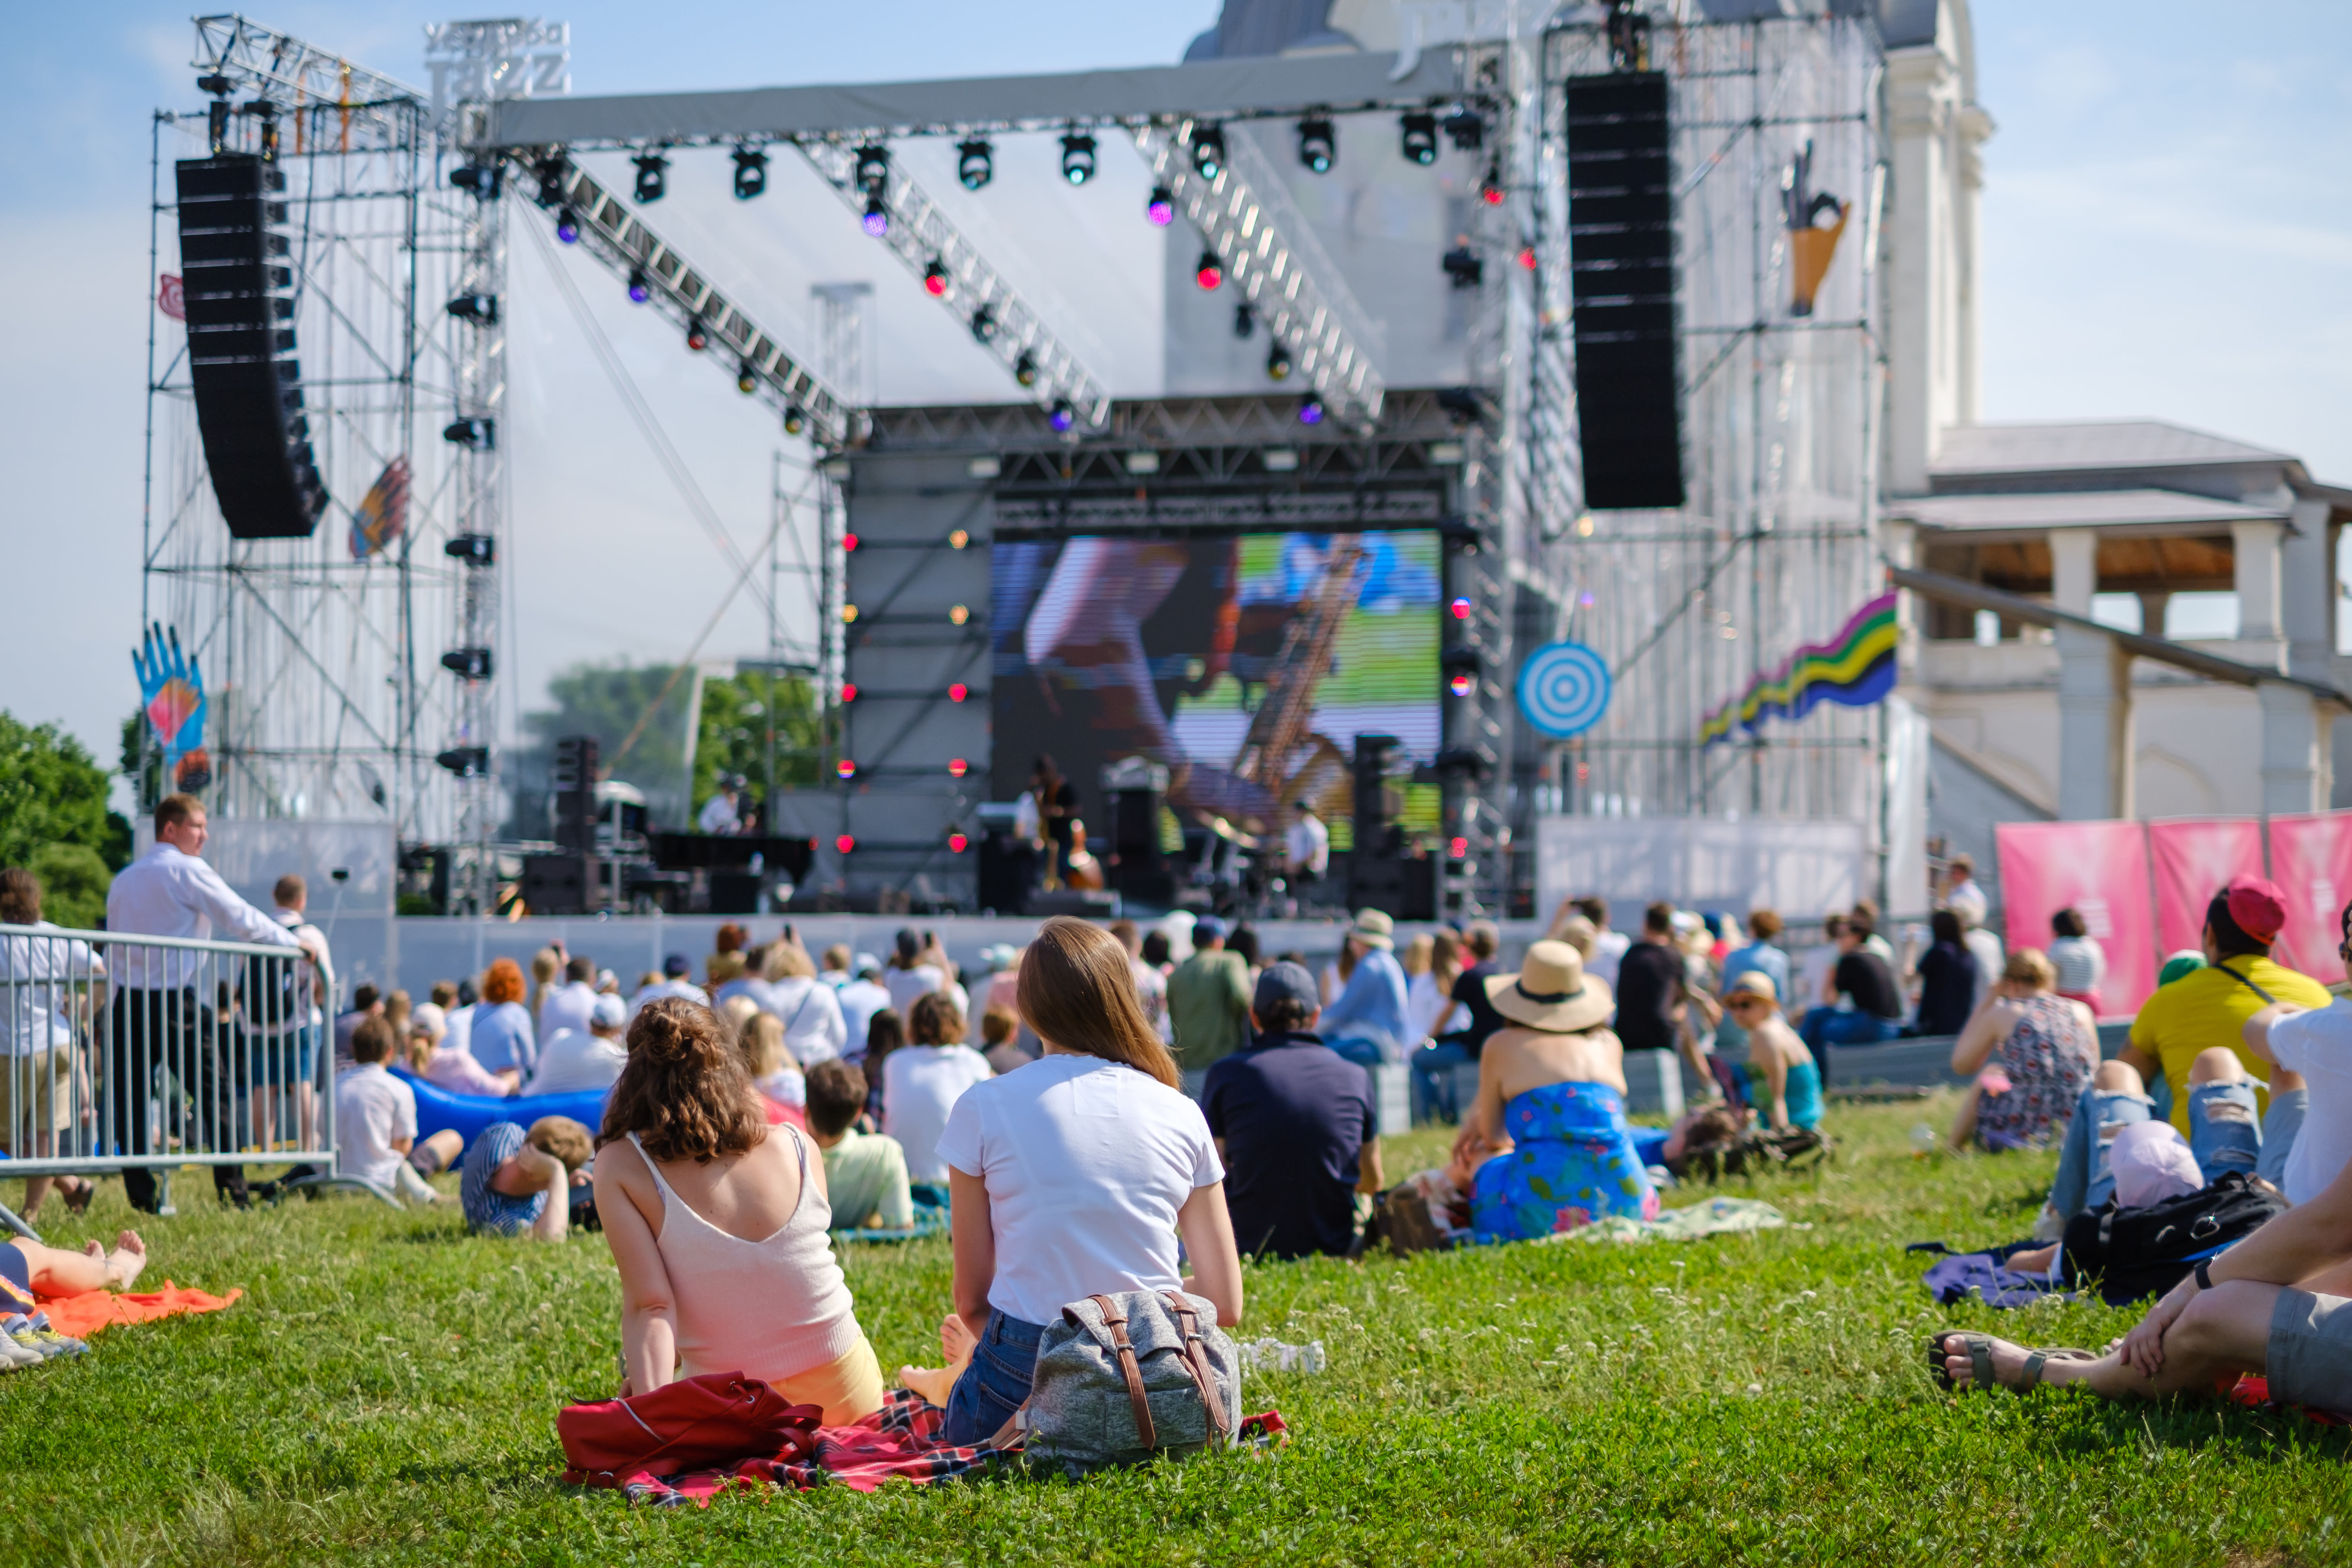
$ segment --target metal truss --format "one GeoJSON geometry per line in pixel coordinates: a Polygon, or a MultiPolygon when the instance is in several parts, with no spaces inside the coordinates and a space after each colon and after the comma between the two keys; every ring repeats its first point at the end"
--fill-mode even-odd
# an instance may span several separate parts
{"type": "Polygon", "coordinates": [[[415,89],[352,64],[349,59],[232,14],[195,17],[198,54],[194,63],[204,74],[226,76],[259,98],[298,116],[300,143],[292,151],[351,153],[387,148],[413,135],[414,110],[425,100],[415,89]]]}
{"type": "Polygon", "coordinates": [[[852,405],[645,224],[640,216],[560,148],[535,151],[507,149],[508,156],[522,178],[542,180],[541,204],[569,210],[577,223],[582,247],[617,276],[626,278],[641,271],[652,303],[688,331],[698,324],[715,348],[752,372],[760,395],[789,417],[795,409],[806,419],[812,439],[824,447],[839,448],[854,438],[852,405]],[[543,190],[550,184],[561,195],[558,202],[548,203],[543,190]]]}
{"type": "MultiPolygon", "coordinates": [[[[1035,381],[1027,390],[1041,408],[1066,401],[1077,419],[1098,430],[1108,420],[1111,399],[1106,384],[1056,336],[910,176],[893,163],[884,191],[889,226],[880,238],[919,279],[935,264],[945,269],[947,285],[940,301],[972,331],[976,341],[1012,372],[1024,361],[1034,367],[1035,381]],[[990,325],[984,331],[974,324],[984,310],[990,325]]],[[[840,142],[811,140],[795,143],[814,170],[856,213],[864,213],[866,196],[856,183],[857,154],[840,142]]]]}
{"type": "MultiPolygon", "coordinates": [[[[1042,449],[1078,454],[1149,447],[1295,448],[1303,457],[1331,448],[1363,447],[1363,433],[1300,425],[1296,397],[1237,395],[1219,396],[1181,396],[1115,403],[1107,426],[1076,447],[1040,421],[1027,405],[920,406],[877,409],[873,414],[875,443],[894,451],[919,450],[997,455],[1042,449]]],[[[1377,443],[1450,443],[1462,439],[1465,404],[1456,392],[1416,388],[1389,392],[1372,437],[1377,443]]]]}
{"type": "Polygon", "coordinates": [[[1187,142],[1201,121],[1188,117],[1171,126],[1153,123],[1137,129],[1136,142],[1159,184],[1173,192],[1178,205],[1275,337],[1291,349],[1301,382],[1320,393],[1330,411],[1346,423],[1369,424],[1379,417],[1385,385],[1369,353],[1379,332],[1291,200],[1286,185],[1246,133],[1226,138],[1226,158],[1213,180],[1196,171],[1187,142]]]}

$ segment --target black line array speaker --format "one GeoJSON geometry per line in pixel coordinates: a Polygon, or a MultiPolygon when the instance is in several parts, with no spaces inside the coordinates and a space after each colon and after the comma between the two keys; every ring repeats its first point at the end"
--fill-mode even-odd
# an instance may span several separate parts
{"type": "Polygon", "coordinates": [[[289,241],[277,226],[285,221],[284,173],[257,154],[224,154],[176,163],[178,218],[192,382],[200,431],[216,496],[231,535],[242,539],[307,537],[313,533],[329,500],[310,441],[295,347],[289,241]]]}
{"type": "Polygon", "coordinates": [[[1684,502],[1674,266],[1667,81],[1663,72],[1634,72],[1570,79],[1566,86],[1569,219],[1576,379],[1587,505],[1595,509],[1680,507],[1684,502]]]}

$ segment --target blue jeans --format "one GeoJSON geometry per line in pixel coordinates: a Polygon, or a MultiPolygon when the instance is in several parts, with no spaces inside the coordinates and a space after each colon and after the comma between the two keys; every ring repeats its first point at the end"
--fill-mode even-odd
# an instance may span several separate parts
{"type": "Polygon", "coordinates": [[[2262,1154],[2254,1173],[2284,1190],[2284,1166],[2308,1110],[2309,1090],[2304,1089],[2284,1091],[2272,1090],[2270,1106],[2262,1126],[2262,1154]]]}
{"type": "MultiPolygon", "coordinates": [[[[2307,1109],[2307,1089],[2273,1094],[2267,1116],[2257,1126],[2253,1120],[2254,1087],[2249,1083],[2195,1084],[2189,1090],[2189,1147],[2208,1182],[2228,1170],[2236,1170],[2280,1184],[2285,1162],[2307,1109]]],[[[2149,1096],[2085,1088],[2069,1125],[2049,1203],[2062,1217],[2102,1207],[2114,1197],[2114,1180],[2108,1166],[2108,1144],[2121,1127],[2155,1119],[2157,1108],[2149,1096]]]]}
{"type": "Polygon", "coordinates": [[[2191,1084],[2188,1089],[2190,1150],[2209,1184],[2222,1173],[2234,1170],[2250,1176],[2254,1173],[2263,1150],[2263,1132],[2258,1118],[2253,1082],[2191,1084]]]}
{"type": "Polygon", "coordinates": [[[2063,1217],[2103,1206],[2114,1196],[2114,1180],[2108,1166],[2109,1147],[2113,1135],[2125,1126],[2151,1120],[2155,1112],[2148,1097],[2124,1091],[2104,1091],[2087,1086],[2080,1096],[2066,1133],[2049,1204],[2063,1217]]]}
{"type": "Polygon", "coordinates": [[[952,1387],[939,1434],[940,1441],[957,1447],[985,1444],[1026,1401],[1032,1389],[1037,1349],[1045,1327],[1013,1318],[994,1309],[969,1364],[952,1387]]]}
{"type": "Polygon", "coordinates": [[[1381,1044],[1374,1040],[1360,1038],[1327,1040],[1328,1047],[1344,1058],[1363,1067],[1379,1066],[1387,1059],[1381,1044]]]}
{"type": "Polygon", "coordinates": [[[1439,1116],[1458,1122],[1461,1114],[1454,1090],[1454,1068],[1470,1061],[1467,1050],[1459,1044],[1440,1042],[1415,1051],[1410,1059],[1412,1069],[1412,1115],[1416,1123],[1439,1116]]]}
{"type": "Polygon", "coordinates": [[[1817,1005],[1807,1012],[1800,1026],[1800,1034],[1814,1057],[1824,1089],[1832,1080],[1832,1056],[1827,1047],[1883,1043],[1899,1037],[1902,1020],[1883,1018],[1860,1010],[1843,1010],[1817,1005]]]}

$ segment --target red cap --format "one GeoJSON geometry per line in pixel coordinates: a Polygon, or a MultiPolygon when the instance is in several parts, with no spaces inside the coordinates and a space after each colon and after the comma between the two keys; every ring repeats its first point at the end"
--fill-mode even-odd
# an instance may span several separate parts
{"type": "Polygon", "coordinates": [[[2284,897],[2275,884],[2263,878],[2242,877],[2232,880],[2223,891],[2231,917],[2249,937],[2266,944],[2275,941],[2287,915],[2284,897]]]}

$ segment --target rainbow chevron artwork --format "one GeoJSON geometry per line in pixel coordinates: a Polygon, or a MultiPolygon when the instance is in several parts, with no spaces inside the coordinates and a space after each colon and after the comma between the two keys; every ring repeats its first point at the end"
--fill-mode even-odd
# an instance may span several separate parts
{"type": "Polygon", "coordinates": [[[1727,740],[1736,729],[1752,733],[1766,720],[1798,721],[1824,700],[1853,708],[1876,705],[1893,690],[1896,678],[1896,595],[1891,592],[1864,604],[1836,636],[1822,644],[1800,647],[1778,670],[1756,678],[1741,696],[1710,714],[1698,731],[1703,745],[1727,740]]]}

